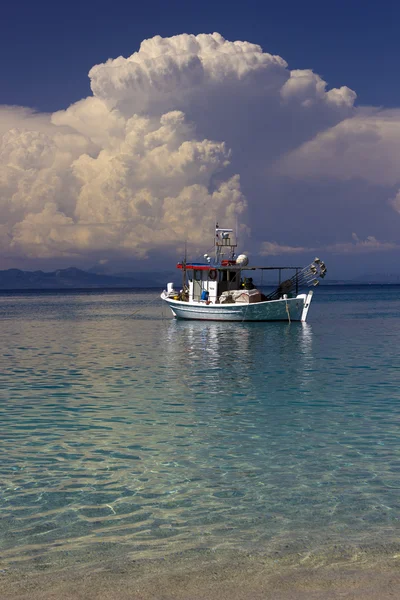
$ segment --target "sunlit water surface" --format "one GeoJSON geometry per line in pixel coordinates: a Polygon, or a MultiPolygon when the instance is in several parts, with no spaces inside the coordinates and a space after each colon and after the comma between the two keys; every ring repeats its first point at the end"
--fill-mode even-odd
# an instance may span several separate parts
{"type": "Polygon", "coordinates": [[[185,322],[173,320],[157,299],[158,291],[134,291],[1,294],[0,299],[1,334],[0,343],[1,402],[0,407],[0,554],[4,568],[30,562],[54,564],[122,553],[137,557],[157,557],[192,549],[223,548],[265,552],[287,548],[310,551],[332,544],[381,544],[398,538],[400,512],[400,394],[399,390],[400,286],[324,287],[316,292],[307,323],[247,323],[185,322]]]}

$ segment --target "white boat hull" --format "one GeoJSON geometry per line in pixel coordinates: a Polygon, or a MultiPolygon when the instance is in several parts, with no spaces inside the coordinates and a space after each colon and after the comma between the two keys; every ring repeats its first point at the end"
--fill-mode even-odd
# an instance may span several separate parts
{"type": "Polygon", "coordinates": [[[211,304],[207,304],[203,302],[190,302],[175,300],[168,297],[163,293],[161,297],[169,306],[174,316],[179,319],[227,321],[306,321],[308,311],[311,301],[313,292],[311,291],[307,294],[301,294],[294,298],[283,299],[253,303],[211,304]]]}

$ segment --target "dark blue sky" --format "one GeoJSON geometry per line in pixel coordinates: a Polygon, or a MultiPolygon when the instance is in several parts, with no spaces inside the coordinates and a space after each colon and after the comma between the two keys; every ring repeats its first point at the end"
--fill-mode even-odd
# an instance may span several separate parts
{"type": "Polygon", "coordinates": [[[137,50],[142,39],[157,35],[168,36],[180,33],[205,33],[217,31],[230,40],[240,39],[258,43],[268,52],[278,54],[288,61],[290,68],[311,68],[325,79],[331,87],[346,85],[358,92],[358,103],[391,107],[400,105],[399,95],[398,64],[400,53],[398,26],[400,19],[400,3],[394,1],[337,0],[333,2],[288,0],[284,2],[207,0],[200,2],[173,0],[133,2],[102,0],[94,2],[7,1],[2,7],[0,37],[1,73],[0,104],[15,104],[33,107],[42,111],[51,111],[66,107],[89,93],[88,71],[95,64],[120,55],[127,56],[137,50]]]}

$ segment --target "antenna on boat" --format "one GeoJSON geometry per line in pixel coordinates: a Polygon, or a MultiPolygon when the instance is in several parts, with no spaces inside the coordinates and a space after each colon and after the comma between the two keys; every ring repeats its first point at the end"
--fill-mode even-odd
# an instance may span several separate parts
{"type": "Polygon", "coordinates": [[[235,240],[237,246],[238,244],[238,218],[236,213],[235,233],[235,240]]]}
{"type": "Polygon", "coordinates": [[[183,291],[185,291],[186,281],[186,275],[187,255],[187,240],[185,240],[184,259],[183,257],[182,268],[182,287],[183,291]]]}

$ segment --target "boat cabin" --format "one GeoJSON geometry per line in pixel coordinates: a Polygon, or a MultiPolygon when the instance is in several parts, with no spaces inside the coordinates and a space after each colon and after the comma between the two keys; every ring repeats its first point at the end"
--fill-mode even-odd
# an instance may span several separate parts
{"type": "Polygon", "coordinates": [[[188,301],[200,302],[201,301],[208,301],[215,304],[223,292],[230,291],[239,290],[241,286],[241,271],[239,266],[223,266],[217,268],[213,266],[202,264],[191,264],[183,265],[179,263],[177,268],[186,269],[188,293],[188,301]]]}

